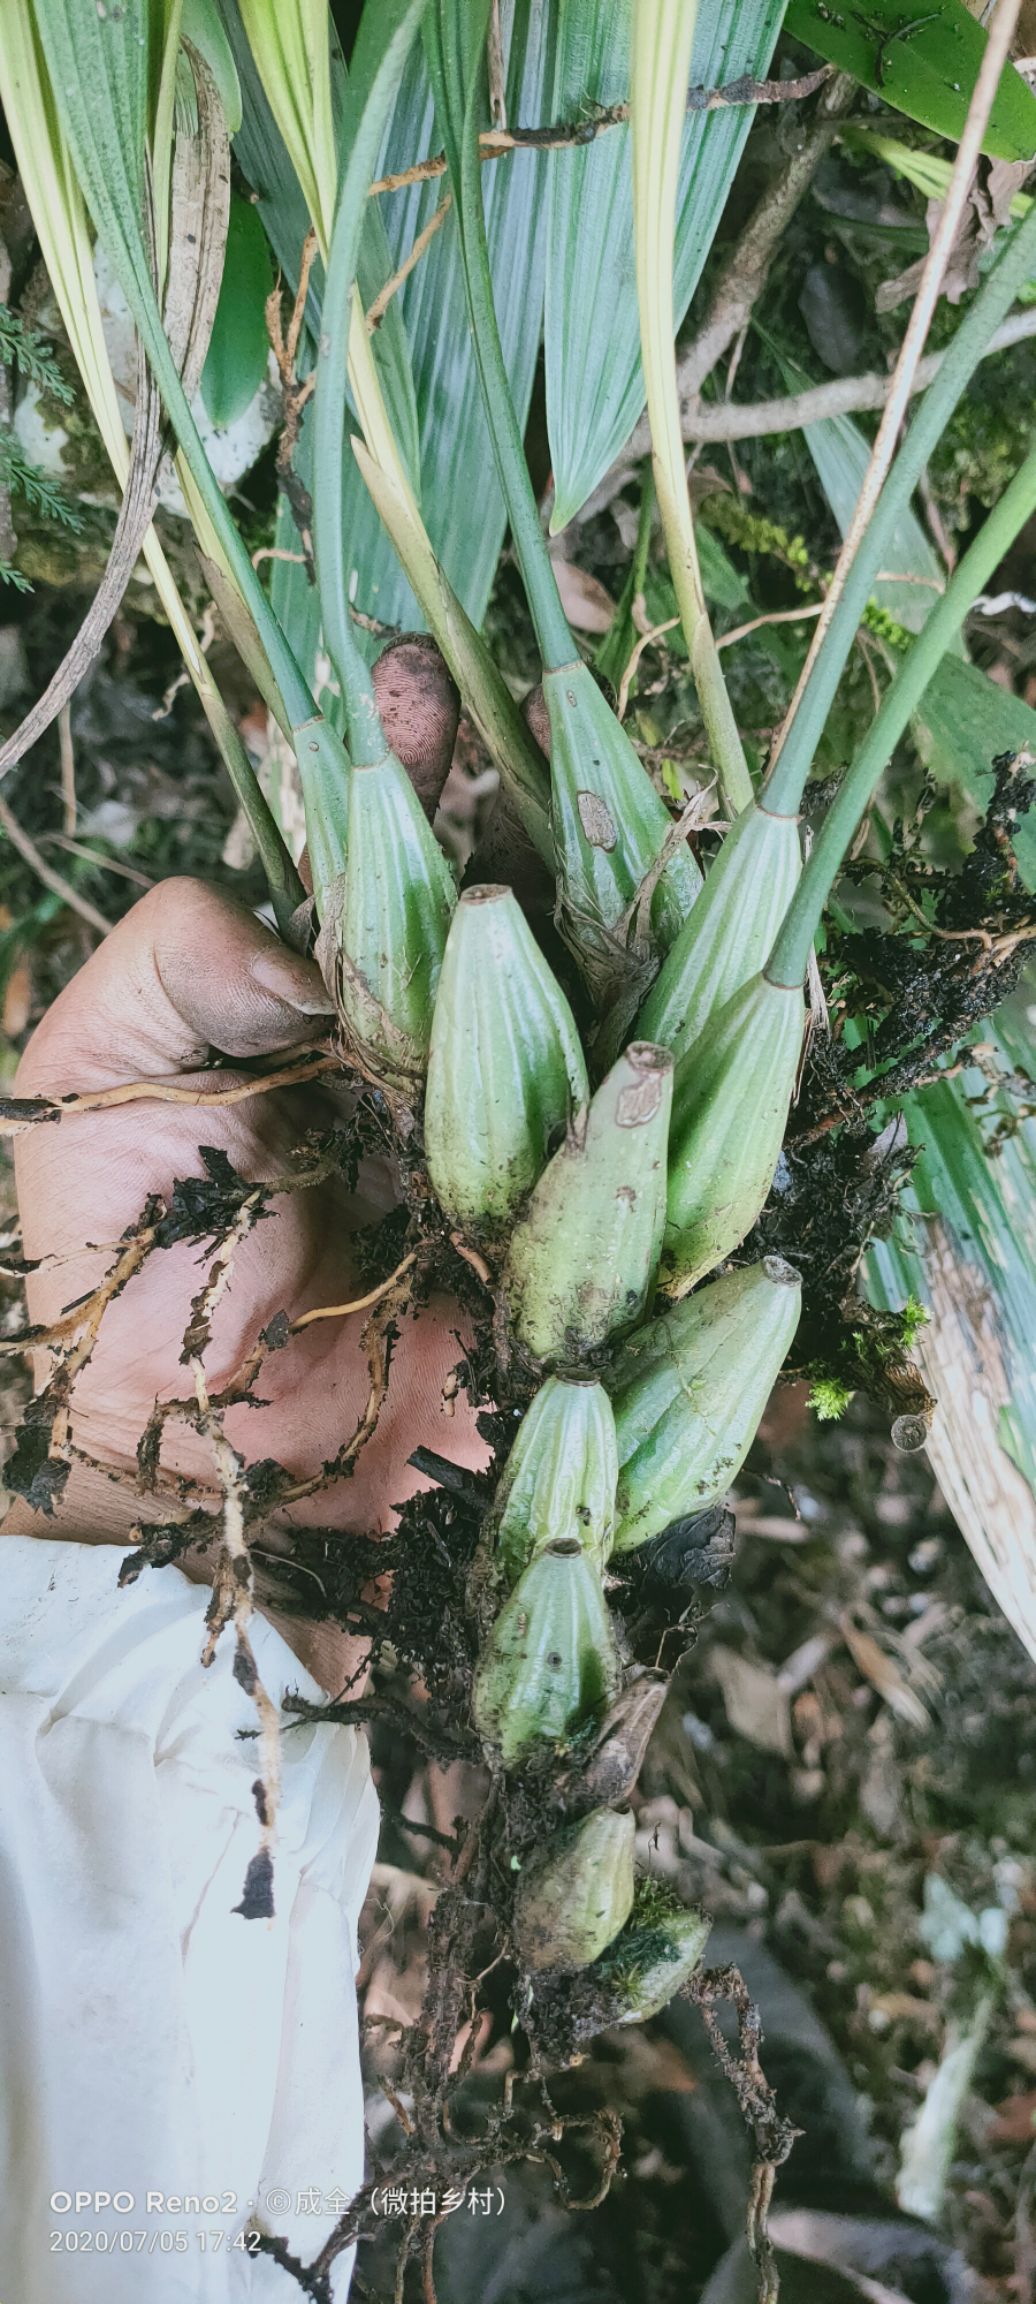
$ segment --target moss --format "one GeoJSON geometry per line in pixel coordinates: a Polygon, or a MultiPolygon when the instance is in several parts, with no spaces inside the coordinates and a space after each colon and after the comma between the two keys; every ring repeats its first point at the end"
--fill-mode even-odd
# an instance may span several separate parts
{"type": "Polygon", "coordinates": [[[831,1376],[820,1376],[811,1385],[808,1404],[819,1421],[824,1422],[840,1420],[853,1396],[853,1389],[839,1378],[831,1376]]]}

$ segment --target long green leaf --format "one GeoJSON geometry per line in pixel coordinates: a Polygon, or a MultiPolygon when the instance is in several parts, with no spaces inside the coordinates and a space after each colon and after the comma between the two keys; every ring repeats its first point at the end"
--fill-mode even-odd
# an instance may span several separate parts
{"type": "Polygon", "coordinates": [[[668,559],[698,697],[724,808],[733,818],[752,801],[753,788],[706,608],[682,442],[674,333],[673,285],[675,202],[686,107],[684,95],[695,25],[692,0],[633,0],[631,117],[637,290],[643,366],[653,450],[652,464],[668,559]]]}
{"type": "MultiPolygon", "coordinates": [[[[243,117],[234,141],[234,157],[256,194],[258,209],[286,285],[293,295],[296,290],[303,247],[310,225],[310,212],[304,192],[267,99],[244,29],[237,0],[218,0],[243,92],[243,117]]],[[[372,340],[375,365],[395,438],[413,486],[418,487],[418,444],[415,393],[402,315],[395,302],[390,305],[372,340]]],[[[368,202],[359,254],[358,279],[365,306],[374,300],[394,270],[396,261],[387,243],[378,202],[368,202]]],[[[330,56],[331,105],[336,137],[340,141],[348,75],[332,28],[330,56]]],[[[319,334],[323,289],[323,267],[318,257],[310,274],[307,322],[310,352],[303,365],[303,374],[315,352],[319,334]]]]}
{"type": "MultiPolygon", "coordinates": [[[[947,139],[960,140],[988,35],[962,0],[940,0],[936,8],[926,7],[923,0],[842,0],[836,9],[819,0],[790,0],[786,29],[897,110],[947,139]]],[[[1013,65],[1005,67],[983,141],[983,151],[1009,161],[1031,159],[1036,152],[1036,99],[1013,65]]]]}
{"type": "Polygon", "coordinates": [[[951,642],[973,603],[1036,513],[1036,447],[1032,447],[965,553],[897,670],[824,818],[767,965],[769,983],[800,986],[828,897],[881,776],[951,642]]]}
{"type": "MultiPolygon", "coordinates": [[[[127,0],[116,10],[81,9],[73,0],[36,0],[35,15],[61,120],[80,183],[101,238],[129,302],[168,411],[191,460],[209,514],[236,561],[247,594],[258,594],[253,572],[207,462],[166,341],[157,302],[144,223],[150,205],[146,171],[150,11],[146,0],[127,0]]],[[[309,701],[294,666],[283,661],[284,686],[300,720],[307,718],[309,701]]],[[[262,630],[273,663],[286,656],[279,633],[262,630]]],[[[268,627],[273,623],[262,599],[262,612],[268,627]]]]}
{"type": "Polygon", "coordinates": [[[765,971],[770,982],[795,987],[802,982],[823,909],[865,811],[900,738],[920,704],[928,684],[973,604],[1036,511],[1036,448],[1035,444],[961,559],[898,668],[823,821],[765,971]]]}
{"type": "Polygon", "coordinates": [[[36,0],[36,17],[63,126],[88,205],[132,311],[161,395],[189,466],[202,508],[213,528],[233,580],[249,608],[298,741],[300,771],[307,795],[319,800],[330,840],[344,854],[346,758],[340,741],[318,714],[309,690],[281,632],[209,464],[163,331],[151,274],[143,220],[147,211],[146,162],[149,0],[123,0],[121,7],[102,12],[73,0],[36,0]]]}
{"type": "Polygon", "coordinates": [[[267,374],[269,346],[263,309],[272,285],[272,270],[268,245],[254,207],[235,193],[231,201],[226,253],[218,305],[202,378],[202,394],[208,414],[218,428],[232,424],[249,405],[267,374]]]}
{"type": "MultiPolygon", "coordinates": [[[[440,566],[472,621],[482,624],[504,536],[506,515],[471,348],[455,215],[449,214],[385,316],[400,310],[406,327],[417,405],[422,514],[440,566]],[[463,443],[463,478],[458,479],[458,444],[463,443]]],[[[482,189],[504,355],[519,424],[526,423],[537,361],[543,305],[544,243],[542,213],[547,157],[524,149],[482,168],[482,189]]],[[[553,63],[558,0],[503,0],[501,20],[508,119],[534,123],[546,116],[553,63]]],[[[385,543],[359,477],[350,493],[347,479],[346,533],[350,537],[358,606],[391,626],[421,621],[414,595],[385,543]]],[[[426,65],[415,50],[404,74],[378,168],[385,174],[403,169],[436,147],[438,141],[426,65]]],[[[402,264],[444,197],[438,180],[383,195],[378,201],[394,266],[402,264]]]]}
{"type": "MultiPolygon", "coordinates": [[[[899,624],[914,633],[922,627],[936,593],[945,581],[945,568],[909,500],[899,510],[882,554],[882,574],[872,584],[871,597],[899,624]]],[[[803,436],[816,473],[842,536],[847,535],[871,453],[871,443],[864,431],[849,415],[824,419],[804,427],[803,436]]],[[[813,381],[799,365],[784,356],[781,365],[789,391],[802,391],[813,381]]],[[[963,642],[956,643],[960,654],[966,653],[963,642]]]]}
{"type": "MultiPolygon", "coordinates": [[[[625,125],[607,129],[588,146],[554,150],[550,155],[545,324],[547,419],[555,488],[552,529],[562,529],[581,507],[633,431],[645,402],[633,275],[633,213],[629,131],[625,125]]],[[[678,328],[686,313],[716,231],[753,117],[750,105],[691,112],[684,135],[678,188],[674,304],[678,328]]],[[[607,107],[628,98],[631,0],[563,0],[551,112],[556,121],[580,121],[595,106],[607,107]]],[[[784,11],[784,0],[699,0],[691,67],[692,85],[712,88],[768,71],[784,11]]]]}
{"type": "Polygon", "coordinates": [[[471,339],[513,541],[544,666],[554,670],[573,661],[577,653],[561,602],[556,576],[546,546],[503,356],[482,203],[479,137],[485,48],[491,0],[439,0],[425,21],[425,45],[461,244],[471,339]]]}
{"type": "Polygon", "coordinates": [[[346,380],[353,291],[368,191],[394,89],[428,0],[377,0],[377,7],[365,7],[351,69],[342,124],[344,160],[327,265],[327,312],[321,334],[313,430],[314,536],[321,615],[326,641],[342,687],[353,760],[376,765],[386,751],[370,676],[354,636],[350,597],[349,560],[343,525],[345,460],[352,465],[346,426],[346,380]]]}
{"type": "Polygon", "coordinates": [[[182,37],[190,42],[203,55],[216,83],[229,131],[232,137],[239,131],[242,119],[242,99],[240,82],[226,31],[220,20],[218,0],[183,0],[182,37]]]}
{"type": "MultiPolygon", "coordinates": [[[[129,455],[101,319],[84,204],[60,124],[39,37],[28,0],[7,0],[0,23],[0,90],[22,180],[48,272],[99,431],[119,486],[125,486],[129,455]]],[[[304,893],[287,855],[279,844],[236,726],[217,687],[155,530],[150,528],[142,551],[222,758],[258,840],[279,920],[285,924],[304,893]]]]}

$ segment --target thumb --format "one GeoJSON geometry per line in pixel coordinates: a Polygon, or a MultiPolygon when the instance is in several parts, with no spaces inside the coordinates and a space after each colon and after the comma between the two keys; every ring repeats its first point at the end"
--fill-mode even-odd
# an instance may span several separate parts
{"type": "Polygon", "coordinates": [[[48,1010],[23,1056],[15,1084],[18,1095],[51,1095],[205,1068],[214,1050],[234,1058],[255,1058],[322,1037],[333,1008],[316,965],[291,952],[242,904],[201,882],[183,877],[167,880],[148,893],[111,932],[48,1010]]]}

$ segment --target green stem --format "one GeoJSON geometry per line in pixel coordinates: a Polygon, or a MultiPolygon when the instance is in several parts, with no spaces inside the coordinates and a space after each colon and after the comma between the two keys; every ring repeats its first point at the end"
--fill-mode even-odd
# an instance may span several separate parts
{"type": "Polygon", "coordinates": [[[594,668],[616,691],[626,669],[636,637],[636,628],[633,622],[633,607],[645,586],[655,505],[654,481],[650,465],[644,462],[637,532],[631,564],[613,621],[603,637],[594,657],[594,668]]]}
{"type": "Polygon", "coordinates": [[[199,689],[199,697],[240,807],[246,816],[268,883],[273,911],[280,932],[287,938],[293,915],[306,900],[306,891],[285,844],[275,818],[250,763],[238,729],[213,683],[199,689]]]}
{"type": "Polygon", "coordinates": [[[634,0],[632,20],[631,131],[636,278],[643,368],[656,488],[669,565],[699,704],[726,812],[734,817],[752,802],[754,789],[722,671],[704,595],[686,470],[677,379],[673,298],[674,243],[679,167],[698,0],[634,0]]]}
{"type": "Polygon", "coordinates": [[[477,69],[465,86],[464,55],[480,64],[483,42],[476,35],[475,18],[489,15],[484,0],[445,0],[428,18],[428,54],[456,209],[474,355],[509,524],[545,670],[557,670],[579,658],[565,615],[529,474],[497,322],[483,204],[476,93],[479,82],[477,69]],[[472,13],[462,30],[453,18],[457,6],[472,13]]]}
{"type": "Polygon", "coordinates": [[[633,601],[644,588],[647,573],[655,500],[653,476],[649,467],[645,465],[643,473],[637,532],[635,541],[632,568],[633,601]]]}
{"type": "Polygon", "coordinates": [[[353,763],[376,766],[388,750],[377,709],[370,671],[356,640],[347,592],[351,562],[344,525],[346,458],[353,456],[345,396],[356,274],[366,201],[388,116],[427,0],[379,0],[378,9],[366,9],[351,66],[341,130],[341,146],[345,159],[328,254],[314,412],[314,541],[324,638],[341,686],[353,763]]]}
{"type": "Polygon", "coordinates": [[[795,814],[800,807],[808,775],[843,671],[875,579],[884,562],[895,526],[990,340],[1020,290],[1036,271],[1036,206],[1015,229],[964,318],[936,376],[921,401],[862,540],[837,609],[783,745],[763,788],[760,805],[773,814],[795,814]]]}
{"type": "Polygon", "coordinates": [[[985,522],[899,668],[825,818],[764,972],[773,984],[796,988],[802,983],[827,899],[863,816],[892,753],[976,597],[984,590],[1002,559],[1036,508],[1036,452],[1034,448],[985,522]]]}
{"type": "Polygon", "coordinates": [[[354,636],[348,594],[350,560],[343,525],[346,444],[349,439],[346,386],[356,235],[352,233],[342,190],[329,252],[314,406],[313,534],[323,638],[342,692],[351,761],[356,765],[375,765],[385,757],[387,746],[380,723],[370,671],[354,636]]]}
{"type": "Polygon", "coordinates": [[[144,340],[150,365],[200,499],[222,547],[228,570],[249,609],[294,730],[319,716],[313,697],[272,609],[212,469],[161,328],[147,297],[133,296],[131,279],[122,279],[144,340]]]}

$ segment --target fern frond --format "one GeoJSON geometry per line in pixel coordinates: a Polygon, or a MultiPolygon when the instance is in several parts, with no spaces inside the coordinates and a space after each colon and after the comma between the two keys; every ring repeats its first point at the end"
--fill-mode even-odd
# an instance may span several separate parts
{"type": "Polygon", "coordinates": [[[33,509],[73,533],[78,533],[83,527],[82,514],[66,495],[59,485],[27,459],[13,431],[7,426],[0,429],[0,487],[20,496],[33,509]]]}
{"type": "Polygon", "coordinates": [[[75,398],[72,388],[62,374],[52,351],[38,331],[28,325],[20,314],[7,305],[0,304],[0,361],[5,365],[17,364],[21,374],[68,407],[75,398]]]}

